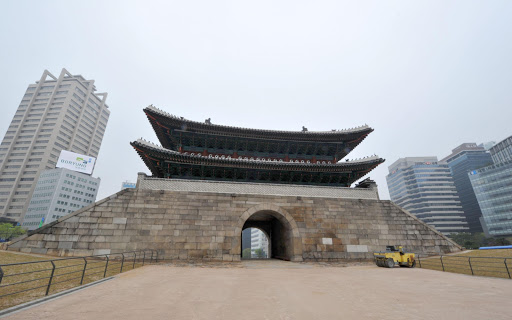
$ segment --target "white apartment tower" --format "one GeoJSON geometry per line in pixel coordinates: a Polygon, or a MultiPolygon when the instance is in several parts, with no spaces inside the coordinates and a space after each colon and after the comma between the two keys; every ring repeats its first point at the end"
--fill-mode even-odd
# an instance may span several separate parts
{"type": "Polygon", "coordinates": [[[97,93],[93,80],[87,80],[80,75],[73,75],[63,68],[58,78],[45,70],[40,80],[30,85],[26,91],[0,146],[0,217],[4,216],[21,222],[27,209],[40,173],[45,169],[54,169],[61,150],[66,150],[94,157],[98,155],[110,113],[106,104],[107,93],[97,93]]]}
{"type": "Polygon", "coordinates": [[[254,257],[256,256],[255,250],[262,248],[264,253],[264,258],[268,258],[269,256],[269,250],[268,245],[269,243],[266,235],[260,230],[256,228],[251,228],[251,256],[254,257]]]}
{"type": "Polygon", "coordinates": [[[82,173],[63,168],[43,170],[39,177],[26,213],[22,223],[22,227],[29,230],[37,229],[40,225],[50,223],[68,214],[91,204],[95,202],[100,182],[100,178],[94,178],[87,174],[82,173]]]}

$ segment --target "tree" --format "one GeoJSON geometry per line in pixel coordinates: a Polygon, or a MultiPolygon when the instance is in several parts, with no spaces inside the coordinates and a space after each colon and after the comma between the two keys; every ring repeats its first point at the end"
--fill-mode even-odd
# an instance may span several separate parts
{"type": "Polygon", "coordinates": [[[265,257],[265,253],[262,248],[259,248],[255,250],[256,257],[259,258],[263,258],[265,257]]]}
{"type": "Polygon", "coordinates": [[[484,237],[483,233],[477,233],[473,234],[469,233],[458,233],[454,234],[450,234],[449,237],[458,244],[468,249],[478,249],[480,246],[480,244],[484,238],[484,237]]]}
{"type": "Polygon", "coordinates": [[[482,241],[481,246],[501,246],[510,245],[510,241],[509,241],[505,238],[487,238],[482,241]]]}
{"type": "Polygon", "coordinates": [[[26,233],[26,231],[19,226],[14,226],[10,223],[0,223],[0,242],[4,241],[8,241],[10,239],[26,233]]]}
{"type": "Polygon", "coordinates": [[[469,233],[457,233],[455,234],[450,234],[450,236],[449,237],[458,244],[467,248],[472,248],[474,244],[473,243],[472,235],[469,233]]]}
{"type": "Polygon", "coordinates": [[[250,259],[251,257],[251,248],[247,248],[243,250],[242,254],[242,258],[246,259],[250,259]]]}
{"type": "Polygon", "coordinates": [[[479,247],[492,246],[499,246],[508,245],[511,243],[505,238],[485,238],[485,235],[482,233],[457,233],[455,234],[450,234],[450,238],[458,244],[468,249],[478,249],[479,247]]]}

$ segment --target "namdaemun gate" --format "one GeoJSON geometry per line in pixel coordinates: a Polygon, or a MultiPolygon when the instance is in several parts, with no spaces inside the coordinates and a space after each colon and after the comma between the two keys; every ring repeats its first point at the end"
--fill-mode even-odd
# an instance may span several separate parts
{"type": "Polygon", "coordinates": [[[404,245],[408,251],[423,254],[442,254],[461,250],[458,245],[389,200],[380,200],[376,183],[366,176],[385,160],[376,156],[353,160],[345,159],[374,130],[368,126],[340,130],[322,131],[286,131],[243,128],[212,123],[209,118],[203,122],[188,120],[152,106],[143,109],[158,138],[158,144],[141,139],[130,143],[151,174],[138,173],[136,189],[126,189],[59,219],[11,242],[8,250],[61,255],[80,255],[103,254],[148,249],[157,250],[160,259],[199,261],[240,261],[242,257],[242,231],[248,228],[259,228],[268,239],[268,257],[293,261],[331,261],[353,259],[372,259],[373,252],[385,250],[388,245],[404,245]]]}

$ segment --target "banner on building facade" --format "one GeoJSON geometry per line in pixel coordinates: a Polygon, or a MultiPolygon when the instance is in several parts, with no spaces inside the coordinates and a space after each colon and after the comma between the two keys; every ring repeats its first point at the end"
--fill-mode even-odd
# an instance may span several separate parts
{"type": "Polygon", "coordinates": [[[64,168],[75,171],[91,175],[93,171],[96,159],[96,158],[71,152],[70,151],[62,150],[60,156],[56,165],[57,168],[64,168]]]}

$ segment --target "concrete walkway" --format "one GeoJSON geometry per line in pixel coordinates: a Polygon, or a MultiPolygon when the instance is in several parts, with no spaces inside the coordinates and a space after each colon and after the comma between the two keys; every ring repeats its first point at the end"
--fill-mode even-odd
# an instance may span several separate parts
{"type": "Polygon", "coordinates": [[[294,319],[376,319],[380,320],[391,319],[451,319],[511,319],[512,315],[512,280],[477,277],[420,269],[397,268],[393,269],[379,268],[370,265],[343,267],[331,267],[318,264],[304,264],[270,261],[248,261],[228,268],[221,266],[148,266],[124,273],[113,280],[71,294],[17,313],[5,318],[10,320],[73,319],[294,319]]]}

